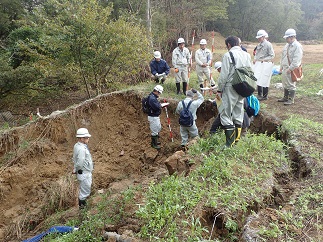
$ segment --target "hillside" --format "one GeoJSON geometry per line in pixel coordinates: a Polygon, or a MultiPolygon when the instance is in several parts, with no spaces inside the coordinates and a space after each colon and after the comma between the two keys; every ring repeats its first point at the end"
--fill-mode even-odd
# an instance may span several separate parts
{"type": "MultiPolygon", "coordinates": [[[[1,171],[0,190],[1,198],[0,241],[20,241],[45,230],[51,219],[63,224],[69,219],[78,217],[76,196],[77,184],[72,172],[72,149],[75,142],[75,132],[80,126],[88,127],[92,135],[90,147],[95,163],[92,207],[102,200],[99,194],[108,192],[107,197],[118,196],[129,187],[141,185],[145,190],[151,182],[158,182],[163,178],[168,176],[169,171],[163,162],[179,150],[180,142],[179,128],[174,111],[178,101],[172,93],[172,77],[170,79],[163,97],[170,103],[169,111],[175,143],[170,142],[165,113],[161,117],[163,128],[161,134],[162,150],[158,152],[150,147],[150,135],[146,117],[141,111],[140,100],[144,92],[128,91],[110,93],[74,105],[64,110],[28,123],[26,125],[1,132],[1,171]],[[57,209],[65,212],[57,218],[50,217],[57,209]]],[[[314,64],[321,65],[320,60],[323,53],[322,45],[304,45],[304,65],[310,86],[307,85],[307,79],[300,83],[295,105],[291,107],[277,104],[276,100],[281,97],[282,91],[271,86],[269,100],[263,101],[261,114],[255,118],[252,128],[253,133],[275,134],[284,121],[295,115],[323,125],[321,114],[323,101],[321,96],[313,94],[322,88],[322,78],[317,71],[311,72],[314,64]]],[[[322,134],[317,135],[312,129],[313,133],[294,136],[286,131],[286,136],[278,137],[287,142],[291,139],[296,139],[298,144],[287,149],[292,165],[292,172],[288,178],[282,176],[279,182],[281,190],[272,194],[276,202],[275,207],[268,206],[258,211],[257,218],[250,222],[251,227],[274,218],[279,207],[284,207],[313,181],[322,183],[321,148],[323,144],[322,134]],[[315,168],[315,173],[311,172],[315,168]]],[[[216,111],[206,100],[198,111],[198,127],[202,134],[207,131],[216,111]]],[[[141,223],[132,217],[127,217],[110,230],[121,234],[126,231],[139,232],[141,223]]],[[[320,230],[315,231],[311,226],[307,236],[320,239],[320,230]]],[[[275,45],[276,59],[279,58],[282,45],[275,45]]],[[[215,48],[216,56],[220,56],[226,50],[223,48],[215,48]]],[[[301,232],[298,241],[310,241],[301,232]]],[[[143,202],[139,196],[134,200],[133,205],[143,202]]],[[[322,222],[322,212],[314,220],[322,222]]],[[[118,213],[118,208],[112,207],[108,211],[118,213]]],[[[254,44],[246,45],[251,54],[254,44]]],[[[133,215],[135,205],[127,211],[133,215]]],[[[275,77],[272,84],[279,81],[279,77],[275,77]]],[[[145,93],[153,87],[151,83],[145,93]]],[[[317,209],[323,203],[314,205],[317,209]]],[[[91,213],[97,213],[94,208],[91,213]]]]}

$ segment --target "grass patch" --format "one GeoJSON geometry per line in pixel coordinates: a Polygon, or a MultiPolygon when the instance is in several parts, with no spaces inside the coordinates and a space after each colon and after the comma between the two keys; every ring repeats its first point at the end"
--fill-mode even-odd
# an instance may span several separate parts
{"type": "Polygon", "coordinates": [[[322,157],[321,152],[322,152],[320,148],[323,143],[323,124],[306,119],[297,115],[293,115],[288,119],[284,120],[280,129],[280,133],[287,133],[289,138],[287,139],[290,144],[296,145],[307,148],[308,150],[306,153],[311,157],[315,159],[320,162],[322,157]]]}
{"type": "Polygon", "coordinates": [[[318,241],[322,238],[323,224],[323,185],[318,183],[314,184],[306,184],[306,189],[300,190],[298,196],[290,201],[288,205],[278,210],[273,210],[271,216],[266,218],[264,223],[259,230],[259,234],[262,238],[258,241],[272,241],[272,239],[277,239],[274,241],[288,241],[292,242],[305,241],[318,241]]]}
{"type": "Polygon", "coordinates": [[[165,241],[196,241],[208,238],[210,231],[200,223],[201,217],[193,212],[197,207],[211,207],[223,213],[226,221],[225,226],[228,233],[226,237],[235,238],[240,232],[239,221],[250,213],[250,207],[255,201],[261,203],[265,197],[270,196],[270,189],[263,189],[272,183],[273,173],[283,167],[286,162],[283,143],[265,135],[248,135],[237,144],[234,149],[224,149],[223,135],[214,135],[208,138],[199,140],[198,144],[191,148],[191,155],[204,154],[202,164],[187,177],[173,176],[166,178],[160,183],[151,185],[146,195],[146,204],[138,210],[137,214],[144,222],[140,235],[145,239],[165,241]],[[199,231],[198,234],[191,231],[199,231]]]}

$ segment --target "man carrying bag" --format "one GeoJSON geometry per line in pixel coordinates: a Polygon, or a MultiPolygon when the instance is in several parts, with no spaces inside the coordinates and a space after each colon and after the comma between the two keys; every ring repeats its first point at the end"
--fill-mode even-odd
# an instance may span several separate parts
{"type": "Polygon", "coordinates": [[[287,42],[282,51],[281,64],[280,72],[282,75],[282,82],[284,90],[284,96],[280,99],[278,99],[278,102],[282,102],[286,105],[290,105],[294,103],[294,101],[296,90],[296,82],[300,80],[302,76],[299,76],[299,79],[293,80],[292,75],[295,70],[301,67],[303,52],[302,45],[297,41],[296,36],[296,31],[293,29],[288,29],[283,37],[287,42]]]}
{"type": "Polygon", "coordinates": [[[226,46],[229,51],[224,54],[222,61],[221,71],[220,76],[218,80],[218,90],[217,95],[219,99],[222,98],[222,102],[223,108],[220,113],[221,123],[224,127],[226,138],[226,146],[231,147],[234,143],[235,139],[240,137],[244,111],[243,106],[243,101],[244,97],[238,94],[232,85],[233,78],[235,73],[235,68],[245,67],[250,68],[252,66],[250,54],[242,50],[239,45],[239,41],[238,37],[233,36],[229,36],[225,41],[226,46]],[[233,52],[232,53],[235,63],[235,67],[232,60],[229,52],[233,52]]]}

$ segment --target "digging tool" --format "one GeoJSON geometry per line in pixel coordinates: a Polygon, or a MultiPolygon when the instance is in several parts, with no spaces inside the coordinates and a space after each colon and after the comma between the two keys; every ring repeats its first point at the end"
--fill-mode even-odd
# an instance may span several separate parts
{"type": "Polygon", "coordinates": [[[170,104],[166,102],[166,99],[164,99],[164,103],[165,105],[161,107],[164,107],[165,109],[167,120],[168,125],[170,133],[170,137],[172,141],[173,142],[174,142],[173,137],[173,135],[170,124],[170,119],[168,115],[167,105],[170,104]]]}
{"type": "Polygon", "coordinates": [[[195,30],[193,30],[192,39],[191,53],[189,62],[188,71],[188,82],[186,90],[190,89],[189,88],[190,72],[191,72],[192,64],[192,59],[194,46],[195,30]]]}
{"type": "MultiPolygon", "coordinates": [[[[212,68],[213,62],[213,58],[211,58],[210,67],[210,85],[211,87],[212,73],[212,68]]],[[[212,53],[211,51],[213,57],[214,47],[214,37],[215,39],[214,35],[214,31],[212,31],[212,53]]]]}

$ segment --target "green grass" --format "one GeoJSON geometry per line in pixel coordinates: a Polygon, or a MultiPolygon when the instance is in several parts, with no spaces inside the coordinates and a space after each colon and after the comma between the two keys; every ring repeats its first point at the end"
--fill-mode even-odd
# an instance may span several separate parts
{"type": "Polygon", "coordinates": [[[199,233],[192,232],[192,221],[198,221],[202,218],[191,213],[197,207],[211,207],[223,213],[227,221],[225,225],[229,233],[227,237],[237,237],[242,228],[238,226],[240,220],[248,215],[250,206],[255,202],[261,202],[265,197],[270,196],[271,189],[263,189],[269,185],[274,172],[280,170],[286,162],[283,143],[265,135],[249,135],[243,139],[232,149],[224,149],[223,135],[215,135],[209,138],[199,140],[198,144],[191,148],[192,157],[203,154],[202,164],[187,177],[173,176],[166,178],[160,183],[151,185],[146,195],[146,204],[138,210],[137,214],[143,221],[147,221],[142,227],[140,235],[151,240],[168,241],[195,241],[208,238],[210,231],[199,223],[194,225],[194,231],[199,231],[199,233]],[[262,155],[258,156],[260,151],[262,155]]]}

